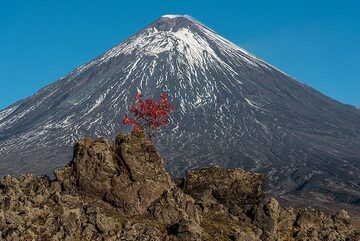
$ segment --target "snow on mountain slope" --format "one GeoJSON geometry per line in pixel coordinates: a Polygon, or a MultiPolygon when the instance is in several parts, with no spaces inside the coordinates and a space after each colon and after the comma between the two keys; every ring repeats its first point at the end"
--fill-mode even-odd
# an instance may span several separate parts
{"type": "Polygon", "coordinates": [[[172,124],[158,139],[158,146],[165,157],[168,169],[176,175],[182,174],[186,169],[214,163],[230,166],[238,166],[266,173],[269,179],[268,190],[285,198],[293,196],[305,198],[309,192],[351,205],[357,204],[360,197],[360,185],[357,180],[360,169],[360,111],[353,107],[341,104],[297,81],[222,37],[189,16],[165,15],[144,29],[92,61],[76,69],[56,82],[44,88],[34,95],[20,101],[0,112],[0,175],[26,172],[47,173],[69,161],[71,157],[72,144],[84,135],[113,137],[117,132],[128,130],[120,122],[138,89],[147,97],[158,97],[161,92],[168,92],[173,98],[173,104],[176,109],[172,124]]]}

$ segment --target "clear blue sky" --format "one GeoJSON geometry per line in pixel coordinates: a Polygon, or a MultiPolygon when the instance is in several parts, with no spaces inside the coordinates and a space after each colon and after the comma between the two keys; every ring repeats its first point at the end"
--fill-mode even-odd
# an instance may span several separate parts
{"type": "Polygon", "coordinates": [[[78,66],[92,59],[123,40],[164,14],[189,14],[220,34],[297,79],[344,103],[360,106],[360,81],[359,77],[360,67],[360,1],[304,0],[300,1],[270,0],[256,1],[226,0],[199,0],[195,1],[179,0],[155,0],[139,1],[71,0],[2,1],[0,9],[0,110],[22,98],[31,95],[44,86],[56,80],[78,66]]]}

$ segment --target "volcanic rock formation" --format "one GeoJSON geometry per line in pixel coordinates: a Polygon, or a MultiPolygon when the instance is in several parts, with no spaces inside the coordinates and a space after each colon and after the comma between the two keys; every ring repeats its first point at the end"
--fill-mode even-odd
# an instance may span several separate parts
{"type": "Polygon", "coordinates": [[[105,139],[101,138],[94,141],[88,138],[76,144],[72,161],[63,168],[55,171],[56,180],[50,180],[47,176],[37,177],[27,173],[18,177],[6,176],[0,182],[0,240],[147,240],[151,241],[174,240],[193,241],[208,240],[247,240],[251,241],[311,240],[347,241],[358,240],[360,236],[350,224],[350,218],[345,211],[339,212],[335,217],[313,209],[282,209],[274,198],[266,204],[262,204],[264,196],[264,175],[247,172],[240,169],[227,169],[215,166],[189,171],[183,180],[173,181],[163,167],[163,160],[156,151],[154,146],[146,140],[142,132],[134,132],[128,136],[120,134],[113,143],[108,143],[105,139]]]}

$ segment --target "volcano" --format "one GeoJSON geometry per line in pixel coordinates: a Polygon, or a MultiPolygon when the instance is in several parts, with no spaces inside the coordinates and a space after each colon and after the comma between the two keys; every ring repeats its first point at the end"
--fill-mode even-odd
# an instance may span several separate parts
{"type": "Polygon", "coordinates": [[[321,206],[327,203],[360,207],[360,111],[354,107],[340,103],[296,80],[217,34],[212,30],[187,15],[164,15],[153,23],[92,61],[80,67],[31,96],[17,102],[0,112],[0,175],[15,174],[30,172],[37,174],[47,174],[71,160],[73,142],[87,135],[112,138],[120,131],[130,131],[121,122],[122,116],[126,113],[137,91],[141,91],[144,96],[157,98],[164,91],[172,97],[172,104],[176,110],[172,119],[172,125],[161,133],[155,141],[166,162],[167,169],[175,176],[182,176],[185,170],[211,164],[217,164],[228,167],[240,167],[267,174],[267,191],[277,195],[285,202],[308,203],[321,206]]]}

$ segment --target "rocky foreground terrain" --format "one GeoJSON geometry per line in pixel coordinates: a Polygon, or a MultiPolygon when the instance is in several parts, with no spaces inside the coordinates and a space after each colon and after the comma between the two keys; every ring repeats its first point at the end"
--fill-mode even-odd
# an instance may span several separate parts
{"type": "Polygon", "coordinates": [[[141,132],[134,132],[127,136],[120,134],[112,144],[101,138],[94,141],[88,137],[75,145],[73,159],[68,165],[54,172],[55,180],[50,180],[47,176],[37,177],[27,174],[18,177],[6,176],[0,182],[0,240],[169,240],[242,240],[247,241],[270,240],[360,240],[360,235],[350,224],[350,218],[344,210],[333,216],[314,209],[304,209],[282,208],[273,197],[264,205],[264,175],[238,169],[229,169],[213,166],[187,172],[185,178],[173,180],[163,167],[163,160],[154,147],[141,132]]]}

